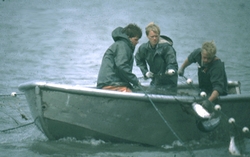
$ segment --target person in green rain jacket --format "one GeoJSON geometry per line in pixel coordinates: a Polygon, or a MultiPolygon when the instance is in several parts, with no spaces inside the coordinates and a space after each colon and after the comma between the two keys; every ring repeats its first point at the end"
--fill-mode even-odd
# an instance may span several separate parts
{"type": "Polygon", "coordinates": [[[178,75],[177,76],[178,64],[176,58],[176,50],[172,47],[173,43],[171,39],[166,36],[160,35],[160,29],[155,23],[150,23],[146,28],[146,34],[149,40],[147,43],[143,43],[139,48],[135,56],[136,64],[140,69],[144,77],[148,79],[148,78],[152,79],[150,84],[151,86],[150,93],[167,94],[175,94],[177,89],[177,85],[178,75]]]}
{"type": "Polygon", "coordinates": [[[136,46],[138,42],[142,35],[142,31],[137,25],[133,24],[128,24],[125,28],[119,27],[112,31],[112,37],[114,42],[106,51],[102,59],[102,61],[98,76],[97,83],[97,88],[102,89],[112,90],[126,92],[131,92],[134,87],[140,85],[139,81],[136,76],[136,75],[132,73],[134,58],[133,54],[136,46]]]}

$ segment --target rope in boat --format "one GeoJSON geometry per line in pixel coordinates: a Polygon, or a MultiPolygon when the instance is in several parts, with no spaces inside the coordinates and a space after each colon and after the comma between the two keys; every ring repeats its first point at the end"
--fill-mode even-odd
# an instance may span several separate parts
{"type": "MultiPolygon", "coordinates": [[[[164,122],[174,135],[181,143],[181,144],[185,144],[184,143],[174,130],[163,116],[160,111],[156,106],[152,100],[146,92],[141,86],[140,88],[144,93],[149,100],[152,105],[157,112],[160,116],[161,118],[164,122]]],[[[189,147],[184,145],[185,147],[192,157],[195,157],[194,153],[192,151],[189,147]]]]}

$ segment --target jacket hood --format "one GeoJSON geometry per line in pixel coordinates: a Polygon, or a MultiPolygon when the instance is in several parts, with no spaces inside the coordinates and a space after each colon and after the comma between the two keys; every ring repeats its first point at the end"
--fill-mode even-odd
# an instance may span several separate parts
{"type": "Polygon", "coordinates": [[[167,43],[172,46],[173,46],[173,42],[171,38],[167,37],[168,36],[161,35],[160,38],[159,43],[167,43]]]}
{"type": "Polygon", "coordinates": [[[132,44],[129,38],[126,34],[122,32],[123,28],[121,27],[117,27],[116,29],[112,31],[112,37],[115,42],[119,40],[123,40],[124,41],[133,49],[135,48],[132,44]]]}
{"type": "Polygon", "coordinates": [[[124,33],[122,32],[123,28],[121,27],[117,27],[116,29],[112,31],[112,37],[114,41],[116,41],[120,39],[125,39],[129,41],[129,40],[128,36],[124,33]]]}

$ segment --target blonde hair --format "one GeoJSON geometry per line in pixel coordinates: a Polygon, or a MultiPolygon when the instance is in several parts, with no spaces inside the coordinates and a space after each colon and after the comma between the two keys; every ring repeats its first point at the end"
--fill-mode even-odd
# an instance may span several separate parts
{"type": "Polygon", "coordinates": [[[214,57],[216,54],[216,47],[214,41],[210,41],[212,42],[204,42],[202,46],[202,50],[205,50],[210,57],[214,57]]]}
{"type": "Polygon", "coordinates": [[[152,31],[155,33],[159,34],[160,36],[160,28],[155,24],[153,23],[155,22],[150,22],[145,29],[146,30],[146,34],[148,37],[149,32],[152,31]]]}

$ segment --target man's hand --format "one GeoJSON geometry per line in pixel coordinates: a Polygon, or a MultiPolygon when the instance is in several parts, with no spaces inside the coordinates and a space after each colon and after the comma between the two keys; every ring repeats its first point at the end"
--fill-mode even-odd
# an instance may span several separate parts
{"type": "Polygon", "coordinates": [[[150,72],[149,70],[146,74],[147,79],[148,78],[152,78],[154,75],[154,73],[150,72]]]}
{"type": "Polygon", "coordinates": [[[214,112],[213,111],[213,106],[212,102],[208,100],[204,100],[201,105],[210,113],[214,112]]]}
{"type": "Polygon", "coordinates": [[[182,68],[181,67],[178,71],[178,75],[180,76],[184,76],[184,69],[182,68]]]}

